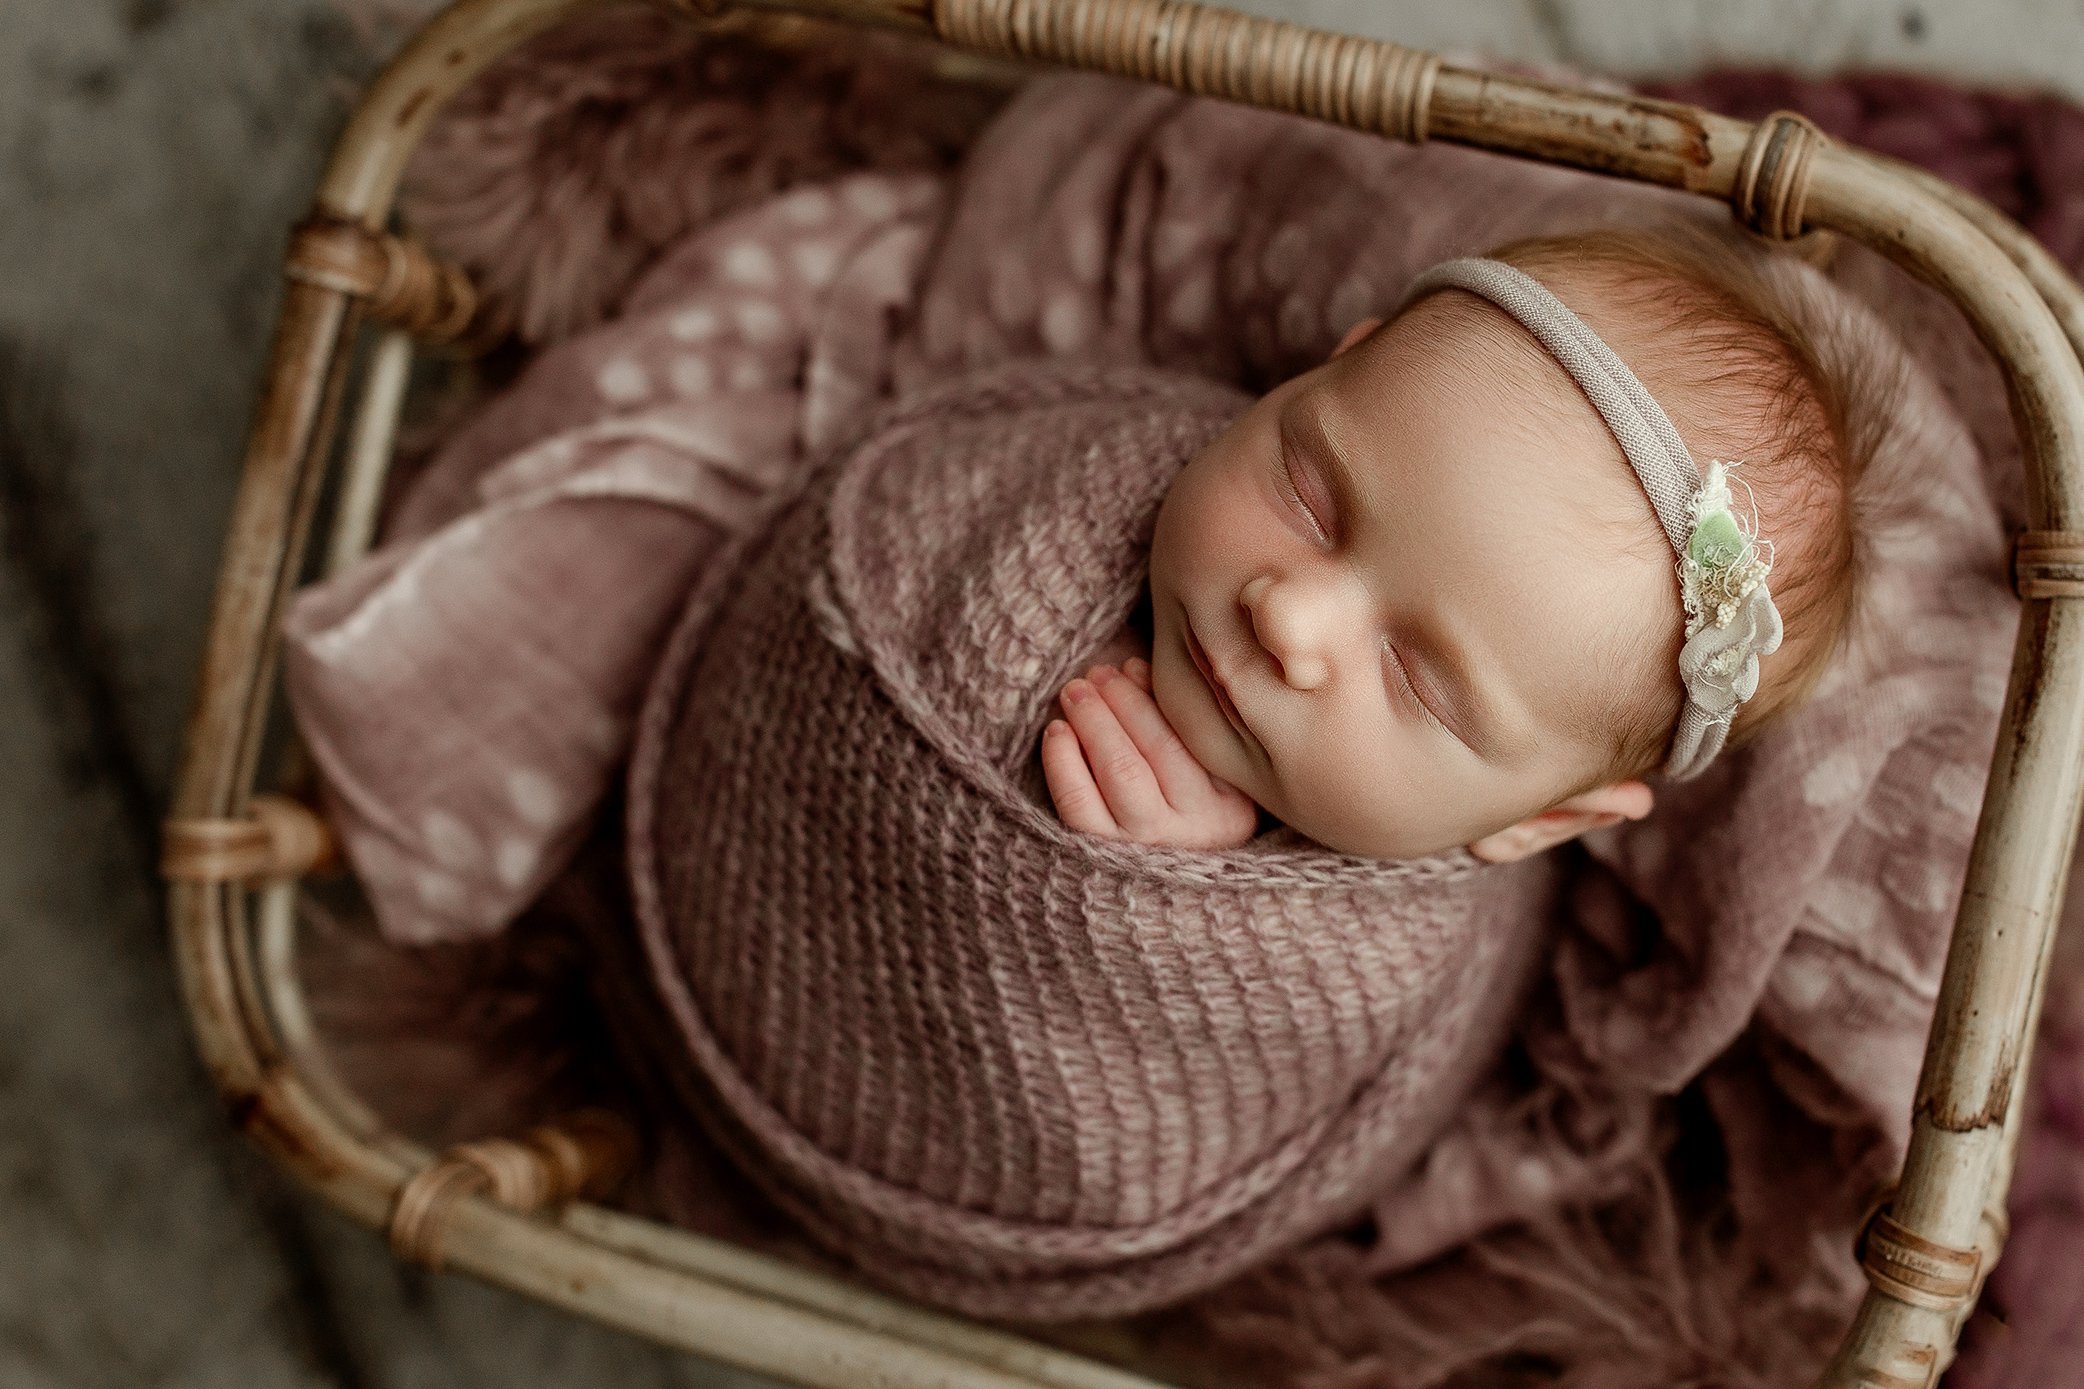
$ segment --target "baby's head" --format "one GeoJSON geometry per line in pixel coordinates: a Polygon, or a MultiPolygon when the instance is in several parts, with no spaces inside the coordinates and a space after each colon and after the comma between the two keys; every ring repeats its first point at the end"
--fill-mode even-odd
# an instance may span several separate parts
{"type": "MultiPolygon", "coordinates": [[[[1636,469],[1584,389],[1514,316],[1479,294],[1453,287],[1421,295],[1386,324],[1357,323],[1328,362],[1268,393],[1182,471],[1161,508],[1151,554],[1154,697],[1201,763],[1298,831],[1348,853],[1401,859],[1466,844],[1484,858],[1511,859],[1651,808],[1646,776],[1665,770],[1687,696],[1678,671],[1686,631],[1675,551],[1636,469]]],[[[1491,254],[1537,280],[1613,349],[1663,408],[1703,473],[1712,460],[1737,460],[1735,505],[1772,549],[1768,588],[1785,630],[1780,646],[1759,660],[1757,692],[1737,708],[1726,746],[1736,746],[1803,699],[1829,662],[1848,624],[1857,578],[1849,496],[1880,401],[1859,401],[1849,363],[1825,361],[1791,306],[1789,267],[1696,230],[1604,231],[1518,243],[1491,254]]]]}

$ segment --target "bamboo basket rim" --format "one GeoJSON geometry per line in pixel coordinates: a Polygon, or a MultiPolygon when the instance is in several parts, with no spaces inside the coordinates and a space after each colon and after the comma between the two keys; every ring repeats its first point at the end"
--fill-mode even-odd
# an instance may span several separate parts
{"type": "MultiPolygon", "coordinates": [[[[578,1200],[617,1145],[603,1129],[540,1134],[494,1151],[434,1156],[386,1128],[330,1071],[303,1009],[294,963],[297,880],[331,852],[316,813],[282,796],[256,794],[282,605],[303,564],[361,328],[379,324],[347,447],[328,568],[365,547],[414,344],[466,335],[476,303],[468,278],[386,231],[403,166],[443,103],[498,55],[601,0],[458,0],[425,25],[375,78],[337,142],[308,220],[292,238],[271,362],[249,434],[165,845],[170,934],[198,1048],[237,1126],[322,1198],[372,1228],[440,1185],[440,1260],[626,1330],[804,1385],[906,1384],[991,1389],[1147,1389],[1156,1382],[1079,1355],[870,1292],[855,1284],[578,1200]]],[[[1821,229],[1865,242],[1951,298],[2005,372],[2022,449],[2030,529],[2017,539],[2015,579],[2023,600],[2010,684],[1913,1111],[1911,1145],[1899,1186],[1868,1224],[1860,1255],[1870,1288],[1821,1385],[1897,1389],[1933,1383],[1998,1251],[2027,1065],[2084,787],[2084,557],[2084,292],[2034,238],[1981,199],[1914,167],[1829,140],[1792,112],[1749,123],[1680,104],[1459,67],[1409,48],[1168,0],[750,0],[747,10],[901,29],[937,39],[953,53],[1106,71],[1415,141],[1438,139],[1723,199],[1759,234],[1784,241],[1821,229]]],[[[722,0],[665,0],[701,21],[718,22],[722,0]]]]}

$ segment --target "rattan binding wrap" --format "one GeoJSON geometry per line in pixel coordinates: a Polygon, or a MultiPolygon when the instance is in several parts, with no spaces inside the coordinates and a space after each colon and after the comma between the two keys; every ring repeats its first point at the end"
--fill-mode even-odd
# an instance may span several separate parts
{"type": "Polygon", "coordinates": [[[2015,590],[2022,599],[2084,598],[2084,531],[2028,531],[2020,534],[2015,540],[2013,578],[2015,590]]]}
{"type": "Polygon", "coordinates": [[[372,231],[348,221],[316,216],[294,229],[286,257],[284,274],[291,279],[361,297],[372,318],[397,326],[428,343],[450,342],[461,338],[471,325],[477,309],[477,292],[463,270],[437,261],[420,246],[401,237],[372,231]]]}
{"type": "Polygon", "coordinates": [[[1744,152],[1731,194],[1732,211],[1741,223],[1770,240],[1793,240],[1806,232],[1805,211],[1813,158],[1826,138],[1808,118],[1790,111],[1777,111],[1760,122],[1744,152]]]}
{"type": "MultiPolygon", "coordinates": [[[[1958,1249],[1923,1238],[1893,1219],[1885,1204],[1871,1212],[1855,1245],[1855,1254],[1872,1286],[1897,1300],[1934,1311],[1950,1313],[1964,1312],[1979,1293],[1989,1262],[1994,1261],[1996,1248],[1992,1247],[1986,1260],[1984,1248],[1958,1249]]],[[[1996,1242],[2001,1245],[2001,1228],[1996,1242]]]]}
{"type": "Polygon", "coordinates": [[[454,1204],[464,1196],[482,1194],[510,1209],[528,1214],[556,1209],[583,1195],[599,1196],[609,1190],[628,1172],[637,1155],[636,1134],[622,1117],[606,1111],[588,1110],[537,1128],[519,1140],[489,1139],[455,1145],[406,1183],[398,1193],[387,1228],[391,1247],[400,1258],[436,1270],[444,1265],[443,1245],[454,1204]]]}
{"type": "Polygon", "coordinates": [[[246,816],[233,818],[173,819],[164,826],[160,872],[169,880],[254,883],[275,879],[294,879],[334,864],[335,850],[331,832],[316,812],[302,803],[285,796],[270,794],[253,797],[246,816]]]}
{"type": "Polygon", "coordinates": [[[1160,82],[1180,90],[1293,112],[1415,143],[1426,139],[1428,103],[1442,61],[1435,56],[1391,43],[1323,32],[1284,22],[1170,0],[942,0],[935,13],[941,37],[963,46],[1160,82]]]}
{"type": "MultiPolygon", "coordinates": [[[[2084,294],[2040,245],[1986,203],[1918,170],[1827,140],[1786,112],[1755,125],[1672,103],[1459,68],[1410,49],[1159,0],[757,0],[744,7],[909,30],[971,52],[1065,63],[1316,117],[1399,138],[1450,141],[1716,197],[1759,234],[1783,241],[1819,228],[1874,246],[1957,302],[2005,372],[2021,440],[2030,527],[2016,551],[2022,608],[2013,673],[1913,1113],[1912,1143],[1899,1188],[1862,1251],[1873,1289],[1821,1383],[1841,1389],[1929,1386],[1949,1358],[1960,1319],[1964,1252],[1976,1250],[1972,1298],[2003,1236],[1991,1217],[2009,1181],[2026,1064],[2084,788],[2084,606],[2060,600],[2084,595],[2084,294]]],[[[274,635],[286,592],[298,581],[362,320],[396,323],[424,340],[464,334],[476,310],[467,280],[387,229],[403,165],[446,99],[512,46],[603,0],[461,0],[429,22],[373,82],[337,143],[309,220],[294,238],[269,372],[247,444],[168,836],[169,906],[176,957],[201,1052],[239,1125],[327,1199],[374,1229],[390,1227],[418,1180],[403,1238],[421,1252],[614,1325],[797,1383],[843,1389],[874,1383],[993,1389],[1147,1389],[1152,1381],[1055,1349],[878,1296],[837,1279],[577,1201],[525,1214],[496,1199],[510,1153],[500,1147],[435,1166],[330,1079],[295,985],[280,876],[312,865],[279,845],[254,792],[273,691],[274,635]]],[[[395,411],[359,410],[357,460],[375,455],[395,411]]],[[[561,1190],[562,1157],[543,1152],[541,1191],[561,1190]]],[[[673,0],[680,9],[716,13],[720,0],[673,0]]],[[[396,354],[385,349],[379,381],[398,381],[396,354]]]]}

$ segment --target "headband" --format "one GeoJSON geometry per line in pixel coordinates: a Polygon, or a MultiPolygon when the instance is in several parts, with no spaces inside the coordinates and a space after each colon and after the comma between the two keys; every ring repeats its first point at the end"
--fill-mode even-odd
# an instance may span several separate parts
{"type": "Polygon", "coordinates": [[[1759,659],[1780,646],[1783,624],[1765,583],[1773,548],[1732,512],[1729,481],[1734,462],[1712,460],[1704,480],[1676,428],[1642,383],[1602,339],[1536,279],[1500,260],[1465,258],[1443,262],[1420,275],[1405,295],[1404,306],[1435,290],[1456,288],[1479,295],[1511,315],[1547,350],[1579,386],[1606,424],[1638,477],[1675,552],[1685,618],[1686,640],[1677,664],[1687,698],[1663,772],[1671,779],[1686,779],[1702,772],[1721,750],[1736,709],[1756,692],[1759,659]]]}

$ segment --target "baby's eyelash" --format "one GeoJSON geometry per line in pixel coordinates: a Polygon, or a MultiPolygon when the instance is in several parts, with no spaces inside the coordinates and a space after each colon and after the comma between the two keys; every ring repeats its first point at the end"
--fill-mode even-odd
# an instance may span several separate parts
{"type": "Polygon", "coordinates": [[[1386,643],[1383,648],[1385,660],[1394,666],[1396,679],[1400,681],[1426,720],[1453,737],[1453,733],[1434,713],[1415,687],[1401,658],[1392,646],[1386,643]]]}
{"type": "Polygon", "coordinates": [[[1326,544],[1332,541],[1330,529],[1317,515],[1303,496],[1294,476],[1294,467],[1285,444],[1278,453],[1276,475],[1277,485],[1283,496],[1317,533],[1326,544]]]}

